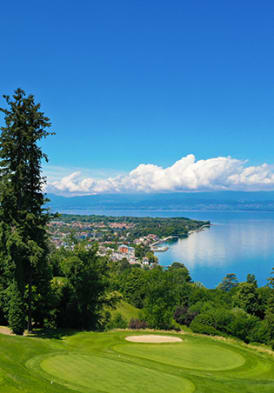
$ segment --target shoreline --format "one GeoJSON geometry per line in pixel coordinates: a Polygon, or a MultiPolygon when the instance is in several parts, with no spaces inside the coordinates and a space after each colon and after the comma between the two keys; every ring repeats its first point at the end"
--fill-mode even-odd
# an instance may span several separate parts
{"type": "Polygon", "coordinates": [[[171,235],[165,238],[159,240],[151,244],[150,248],[151,246],[152,251],[157,252],[166,252],[169,248],[168,246],[166,250],[157,251],[152,249],[155,245],[164,243],[168,241],[168,240],[177,239],[181,238],[181,239],[190,237],[188,236],[194,233],[202,231],[206,228],[210,228],[212,224],[210,222],[209,224],[205,224],[203,225],[199,228],[192,230],[188,231],[187,235],[183,237],[181,237],[177,235],[171,235]]]}

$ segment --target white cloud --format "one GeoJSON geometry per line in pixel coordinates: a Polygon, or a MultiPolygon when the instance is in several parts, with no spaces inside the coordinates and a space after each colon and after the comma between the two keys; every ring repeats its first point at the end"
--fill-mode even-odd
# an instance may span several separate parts
{"type": "Polygon", "coordinates": [[[230,157],[219,157],[196,161],[195,156],[190,154],[175,162],[172,166],[165,168],[151,164],[141,164],[136,168],[127,174],[100,179],[96,178],[83,176],[82,171],[76,171],[63,177],[59,180],[50,181],[47,188],[48,192],[60,193],[84,194],[137,192],[165,192],[188,191],[232,190],[274,190],[274,167],[268,164],[264,164],[257,166],[248,166],[246,161],[241,160],[230,157]]]}

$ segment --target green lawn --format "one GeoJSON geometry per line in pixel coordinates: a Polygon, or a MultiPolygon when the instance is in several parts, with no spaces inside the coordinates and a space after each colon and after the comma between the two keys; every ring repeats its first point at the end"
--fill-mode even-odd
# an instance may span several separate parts
{"type": "MultiPolygon", "coordinates": [[[[262,353],[238,344],[220,341],[207,337],[186,334],[182,336],[183,342],[169,344],[154,344],[130,343],[125,341],[125,337],[132,333],[124,331],[102,333],[82,332],[59,338],[17,337],[0,335],[0,393],[70,393],[74,392],[91,393],[242,393],[274,393],[274,358],[266,353],[262,353]]],[[[135,332],[131,334],[144,334],[144,332],[135,332]]]]}
{"type": "Polygon", "coordinates": [[[115,309],[114,310],[110,310],[112,317],[115,317],[119,312],[122,316],[125,321],[130,322],[131,319],[135,319],[139,318],[140,310],[133,306],[123,300],[121,300],[117,305],[115,309]]]}

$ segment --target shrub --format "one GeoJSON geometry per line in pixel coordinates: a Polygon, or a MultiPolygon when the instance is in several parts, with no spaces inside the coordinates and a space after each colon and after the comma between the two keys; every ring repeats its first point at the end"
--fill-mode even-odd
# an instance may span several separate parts
{"type": "Polygon", "coordinates": [[[270,335],[268,329],[268,327],[266,321],[257,321],[255,325],[251,330],[248,335],[248,340],[252,342],[262,343],[267,344],[270,340],[270,335]]]}
{"type": "Polygon", "coordinates": [[[197,321],[196,322],[196,318],[191,322],[190,327],[194,333],[197,333],[211,335],[219,335],[219,332],[212,326],[206,325],[197,321]]]}
{"type": "Polygon", "coordinates": [[[195,317],[193,321],[194,321],[203,325],[215,327],[215,321],[213,315],[209,313],[201,313],[195,317]]]}
{"type": "Polygon", "coordinates": [[[229,333],[230,334],[243,340],[246,342],[250,342],[249,335],[256,324],[259,320],[257,317],[248,314],[244,311],[238,309],[233,312],[233,318],[227,329],[229,333]]]}
{"type": "Polygon", "coordinates": [[[132,329],[143,329],[147,328],[147,324],[146,321],[138,319],[131,319],[129,323],[129,328],[132,329]]]}
{"type": "Polygon", "coordinates": [[[117,313],[112,320],[111,319],[107,326],[108,329],[113,329],[118,328],[123,329],[127,328],[128,325],[126,320],[122,317],[121,313],[117,313]]]}
{"type": "Polygon", "coordinates": [[[189,326],[192,321],[198,314],[198,312],[194,311],[192,311],[185,306],[180,306],[178,307],[177,307],[174,313],[174,320],[178,323],[184,325],[189,326]]]}

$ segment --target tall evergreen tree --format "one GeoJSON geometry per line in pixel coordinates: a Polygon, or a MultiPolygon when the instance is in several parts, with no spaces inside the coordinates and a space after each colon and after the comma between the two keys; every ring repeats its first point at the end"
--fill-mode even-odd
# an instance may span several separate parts
{"type": "MultiPolygon", "coordinates": [[[[26,96],[22,89],[17,89],[12,97],[3,96],[6,102],[6,107],[0,109],[4,113],[5,125],[1,127],[0,144],[0,217],[1,221],[0,230],[1,273],[4,278],[2,285],[5,289],[5,300],[7,307],[7,318],[13,330],[17,332],[22,331],[23,327],[19,328],[19,319],[16,320],[16,327],[13,326],[15,308],[26,315],[28,331],[32,326],[32,293],[33,285],[37,287],[41,293],[45,295],[49,284],[49,279],[46,261],[48,252],[48,243],[46,227],[49,217],[48,213],[43,206],[46,200],[43,193],[44,179],[41,174],[41,164],[43,159],[47,161],[47,157],[42,151],[38,142],[52,133],[45,130],[51,125],[49,120],[40,109],[40,104],[36,104],[32,95],[26,96]]],[[[21,325],[25,324],[21,317],[21,325]]]]}

